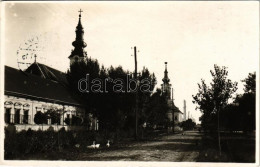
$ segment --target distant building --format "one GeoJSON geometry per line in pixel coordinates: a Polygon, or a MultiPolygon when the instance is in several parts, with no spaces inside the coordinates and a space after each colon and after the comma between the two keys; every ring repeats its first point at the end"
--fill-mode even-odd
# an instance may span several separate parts
{"type": "Polygon", "coordinates": [[[162,79],[163,83],[161,86],[162,91],[165,96],[167,100],[168,106],[169,104],[169,109],[167,113],[167,118],[168,116],[169,121],[174,121],[175,123],[176,124],[180,122],[182,122],[183,113],[175,106],[174,102],[173,93],[171,87],[170,80],[168,76],[167,63],[166,61],[165,64],[164,78],[162,79]],[[172,94],[172,99],[171,96],[171,92],[172,94]]]}
{"type": "MultiPolygon", "coordinates": [[[[30,128],[34,130],[42,129],[46,130],[52,125],[55,131],[65,126],[65,129],[74,129],[77,127],[70,126],[73,115],[83,118],[88,116],[90,120],[90,125],[89,129],[98,130],[98,120],[91,115],[85,115],[85,108],[84,104],[81,104],[77,98],[68,87],[68,82],[65,73],[62,72],[48,66],[35,61],[24,71],[5,66],[5,100],[4,104],[5,114],[5,122],[6,126],[13,123],[18,131],[30,128]],[[60,121],[54,125],[49,118],[47,123],[43,125],[37,125],[34,120],[36,112],[40,112],[44,113],[51,108],[54,108],[61,113],[60,121]],[[71,121],[65,121],[66,119],[71,121]]],[[[81,23],[81,13],[79,16],[79,21],[76,30],[76,39],[72,44],[74,49],[69,57],[71,64],[75,62],[84,60],[86,56],[84,49],[87,46],[83,39],[84,32],[81,23]]]]}

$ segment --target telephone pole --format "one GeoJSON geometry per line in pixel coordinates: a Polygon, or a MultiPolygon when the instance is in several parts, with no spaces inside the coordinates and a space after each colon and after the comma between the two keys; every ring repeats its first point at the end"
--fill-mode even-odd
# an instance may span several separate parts
{"type": "MultiPolygon", "coordinates": [[[[172,127],[172,132],[174,133],[175,122],[174,124],[175,118],[174,111],[173,109],[172,116],[173,124],[171,125],[172,127]]],[[[173,88],[171,88],[172,98],[172,107],[174,110],[174,99],[173,88]]]]}
{"type": "Polygon", "coordinates": [[[186,115],[186,100],[184,100],[184,105],[183,109],[184,113],[184,121],[186,121],[187,120],[186,115]]]}
{"type": "MultiPolygon", "coordinates": [[[[136,97],[135,102],[135,138],[137,141],[138,137],[138,86],[139,86],[137,81],[137,89],[135,99],[136,97]]],[[[137,53],[136,46],[134,46],[134,52],[135,66],[134,79],[135,77],[136,81],[138,80],[137,75],[137,53]]]]}

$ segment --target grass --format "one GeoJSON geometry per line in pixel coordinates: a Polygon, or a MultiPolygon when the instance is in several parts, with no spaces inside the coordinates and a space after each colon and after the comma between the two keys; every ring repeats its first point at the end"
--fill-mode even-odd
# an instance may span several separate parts
{"type": "Polygon", "coordinates": [[[227,162],[248,163],[254,163],[255,161],[255,137],[250,136],[243,134],[236,134],[222,133],[221,136],[221,150],[222,148],[221,157],[219,154],[218,142],[216,134],[210,135],[206,135],[202,137],[200,149],[201,150],[199,156],[197,160],[199,162],[227,162]]]}
{"type": "MultiPolygon", "coordinates": [[[[221,133],[221,144],[222,152],[221,156],[219,155],[217,135],[215,134],[208,134],[200,135],[201,139],[191,137],[198,132],[194,132],[184,135],[184,140],[181,136],[173,139],[169,139],[165,140],[163,138],[168,134],[164,131],[157,131],[150,134],[145,134],[143,138],[136,142],[133,138],[125,138],[112,144],[114,146],[107,148],[104,146],[99,149],[86,149],[86,143],[82,143],[78,149],[72,145],[69,147],[59,149],[54,149],[47,151],[30,153],[26,153],[20,154],[16,157],[10,159],[23,160],[70,160],[74,161],[81,160],[86,160],[90,161],[97,160],[110,160],[127,159],[136,160],[140,159],[134,155],[124,155],[119,153],[127,151],[146,151],[148,155],[150,150],[159,150],[158,156],[161,156],[161,153],[165,151],[174,153],[178,154],[178,152],[191,152],[195,151],[200,153],[197,158],[195,156],[195,161],[200,162],[232,162],[251,163],[255,162],[255,135],[235,134],[225,133],[221,133]],[[150,142],[162,142],[166,144],[151,146],[135,147],[131,147],[132,145],[137,144],[143,145],[150,142]],[[106,153],[111,155],[109,156],[105,156],[101,158],[91,156],[99,153],[106,153]],[[109,153],[116,153],[114,157],[109,153]],[[185,143],[183,144],[175,144],[177,143],[185,143]],[[189,145],[187,148],[187,144],[189,145]]],[[[182,155],[184,156],[174,160],[179,161],[185,161],[186,155],[182,155]]],[[[172,156],[170,155],[162,155],[165,156],[172,156]]],[[[155,158],[155,160],[159,158],[155,158]]]]}

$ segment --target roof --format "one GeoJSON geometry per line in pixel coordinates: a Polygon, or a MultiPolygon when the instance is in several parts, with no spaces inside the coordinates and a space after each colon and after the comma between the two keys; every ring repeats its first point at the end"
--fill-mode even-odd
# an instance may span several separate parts
{"type": "Polygon", "coordinates": [[[172,110],[175,112],[173,113],[178,113],[183,114],[179,109],[177,106],[173,105],[172,110]]]}
{"type": "MultiPolygon", "coordinates": [[[[67,87],[54,80],[46,79],[42,77],[19,70],[11,67],[5,66],[5,94],[8,95],[12,95],[18,97],[23,97],[37,100],[50,102],[60,104],[78,106],[82,106],[79,102],[75,100],[70,91],[67,87]]],[[[57,74],[58,70],[55,70],[54,75],[58,78],[55,74],[57,74]]],[[[63,72],[63,76],[66,77],[64,73],[63,72]]],[[[52,73],[53,71],[55,69],[52,69],[52,73]]]]}
{"type": "Polygon", "coordinates": [[[32,74],[37,75],[45,79],[48,79],[53,80],[65,85],[69,85],[68,84],[66,77],[66,74],[62,72],[50,67],[40,63],[34,62],[36,63],[31,64],[24,72],[32,74]]]}

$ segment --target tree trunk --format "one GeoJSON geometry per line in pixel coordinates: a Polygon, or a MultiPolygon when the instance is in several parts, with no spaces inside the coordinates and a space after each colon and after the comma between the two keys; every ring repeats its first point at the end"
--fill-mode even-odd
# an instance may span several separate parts
{"type": "Polygon", "coordinates": [[[217,122],[218,120],[218,142],[219,152],[220,157],[221,155],[221,149],[220,136],[220,113],[219,115],[220,110],[218,108],[217,114],[218,112],[217,122]]]}

